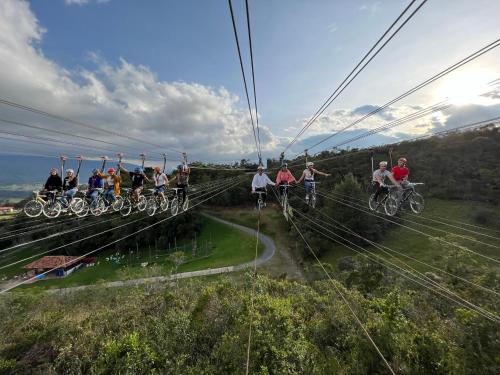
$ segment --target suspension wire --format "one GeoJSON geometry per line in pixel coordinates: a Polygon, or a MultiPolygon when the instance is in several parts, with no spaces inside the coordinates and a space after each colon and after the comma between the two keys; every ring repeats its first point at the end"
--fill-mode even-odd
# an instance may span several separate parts
{"type": "MultiPolygon", "coordinates": [[[[411,213],[413,212],[408,212],[408,214],[415,218],[418,218],[423,220],[427,220],[464,231],[477,235],[487,237],[496,240],[500,240],[500,238],[492,235],[465,228],[455,225],[447,223],[441,220],[446,220],[448,219],[437,220],[430,217],[423,216],[419,214],[411,213]]],[[[351,203],[364,207],[365,201],[346,194],[343,194],[336,192],[331,191],[330,194],[339,198],[340,199],[345,199],[350,201],[351,203]],[[357,201],[359,203],[352,203],[357,201]]],[[[420,223],[416,223],[417,225],[421,225],[420,223]]],[[[487,229],[486,227],[482,229],[487,229]]],[[[456,234],[455,232],[451,234],[456,234]]],[[[399,219],[406,220],[401,218],[399,219]]]]}
{"type": "Polygon", "coordinates": [[[0,253],[2,253],[18,248],[33,244],[44,240],[62,236],[63,235],[67,234],[89,227],[102,224],[108,222],[114,221],[118,219],[122,219],[122,217],[118,217],[116,218],[110,219],[102,221],[95,223],[88,224],[74,228],[69,230],[51,234],[43,238],[38,239],[14,245],[0,250],[0,253]]]}
{"type": "Polygon", "coordinates": [[[253,131],[254,139],[257,152],[260,161],[262,160],[259,143],[257,137],[256,129],[253,117],[253,113],[251,107],[246,78],[241,52],[237,30],[236,25],[235,18],[232,5],[232,0],[228,0],[229,7],[232,23],[235,38],[239,60],[244,86],[250,118],[253,131]]]}
{"type": "Polygon", "coordinates": [[[309,251],[314,257],[319,265],[334,287],[336,291],[342,299],[344,303],[348,308],[353,316],[356,322],[362,330],[366,337],[370,342],[392,375],[396,375],[394,371],[386,359],[373,339],[364,325],[359,318],[351,305],[340,289],[336,282],[329,273],[319,259],[315,252],[310,245],[291,217],[289,217],[289,222],[293,225],[295,229],[302,239],[309,251]]]}
{"type": "MultiPolygon", "coordinates": [[[[324,213],[317,208],[313,209],[326,219],[321,222],[328,225],[345,233],[349,233],[366,242],[377,248],[387,254],[386,250],[399,255],[403,257],[411,260],[445,274],[454,278],[462,281],[470,285],[487,292],[500,296],[500,293],[492,289],[479,284],[473,282],[462,277],[449,272],[445,270],[422,261],[416,258],[399,251],[394,250],[389,247],[375,242],[367,238],[362,236],[338,221],[324,213]],[[332,221],[335,224],[332,224],[326,220],[332,221]]],[[[396,259],[400,260],[393,255],[389,254],[388,255],[396,259]]],[[[410,265],[409,267],[413,269],[410,265]]],[[[428,278],[426,275],[424,277],[428,278]]]]}
{"type": "Polygon", "coordinates": [[[262,155],[260,134],[259,123],[259,119],[257,101],[256,88],[254,66],[253,51],[251,33],[251,28],[249,6],[249,1],[245,0],[246,11],[247,27],[249,46],[251,66],[252,80],[254,101],[255,113],[256,127],[257,131],[258,147],[259,164],[262,164],[262,155]]]}
{"type": "MultiPolygon", "coordinates": [[[[110,242],[72,260],[64,263],[33,277],[29,278],[0,291],[0,294],[3,294],[21,285],[35,280],[41,275],[45,275],[59,268],[75,262],[85,258],[92,254],[112,245],[138,234],[172,218],[176,216],[170,216],[163,219],[159,220],[132,233],[125,235],[125,236],[110,242]]],[[[188,211],[201,204],[219,195],[232,188],[234,186],[231,185],[203,200],[194,204],[185,211],[181,212],[181,214],[188,211]]]]}
{"type": "Polygon", "coordinates": [[[249,373],[250,357],[251,343],[252,331],[254,312],[255,286],[257,281],[257,262],[259,241],[260,229],[261,211],[259,207],[258,213],[257,228],[256,235],[256,239],[255,252],[253,270],[253,275],[252,275],[255,279],[252,284],[250,306],[250,314],[249,329],[247,347],[246,370],[246,375],[250,374],[249,373]]]}
{"type": "Polygon", "coordinates": [[[298,134],[287,146],[284,150],[283,153],[287,151],[318,118],[349,85],[366,67],[378,54],[393,38],[406,24],[420,9],[428,0],[424,0],[393,33],[361,68],[355,74],[355,72],[371,53],[401,19],[404,15],[415,2],[417,0],[412,0],[404,10],[363,57],[354,68],[341,83],[330,96],[316,112],[301,130],[298,134]]]}
{"type": "Polygon", "coordinates": [[[310,228],[321,234],[325,237],[348,248],[353,251],[367,258],[416,283],[466,308],[475,312],[489,320],[500,324],[500,317],[479,306],[476,305],[464,299],[457,294],[442,286],[431,279],[427,276],[409,266],[398,258],[396,259],[407,266],[418,274],[422,274],[423,277],[419,276],[404,268],[395,264],[384,258],[376,255],[368,250],[368,253],[374,257],[367,256],[364,252],[366,249],[350,241],[326,228],[320,224],[316,223],[305,215],[294,209],[295,212],[299,212],[299,214],[317,225],[321,229],[318,229],[306,224],[310,228]],[[350,246],[325,234],[325,230],[336,237],[350,244],[350,246]],[[396,271],[383,262],[386,262],[390,264],[403,272],[407,273],[413,277],[411,277],[403,273],[396,271]],[[352,245],[362,250],[353,249],[352,245]],[[382,260],[382,262],[374,259],[373,257],[377,258],[382,260]],[[457,302],[450,294],[459,300],[457,302]],[[427,284],[429,284],[435,287],[432,287],[427,284]],[[416,281],[421,280],[422,282],[416,281]],[[443,291],[442,293],[439,289],[443,291]]]}
{"type": "Polygon", "coordinates": [[[317,194],[325,198],[339,203],[370,215],[384,220],[405,228],[415,232],[434,239],[438,241],[454,247],[458,247],[461,249],[481,257],[500,264],[500,261],[496,259],[480,253],[474,251],[466,247],[460,246],[452,242],[446,240],[440,237],[433,236],[419,230],[400,223],[396,221],[387,218],[383,216],[377,215],[373,213],[347,203],[342,200],[336,199],[332,197],[317,191],[317,194]]]}
{"type": "Polygon", "coordinates": [[[15,102],[0,98],[0,104],[12,107],[58,120],[85,128],[89,128],[98,131],[111,135],[124,138],[144,144],[148,144],[158,148],[172,151],[177,153],[181,153],[183,152],[172,148],[168,148],[161,145],[149,142],[143,139],[132,137],[122,133],[103,129],[91,124],[76,120],[60,115],[52,113],[36,108],[21,104],[15,102]]]}
{"type": "Polygon", "coordinates": [[[500,39],[498,39],[493,42],[485,46],[461,60],[431,77],[397,97],[393,99],[381,106],[375,109],[341,129],[333,133],[321,141],[316,143],[313,147],[308,147],[310,149],[319,145],[359,123],[367,118],[372,116],[377,113],[426,86],[459,68],[464,65],[474,60],[500,45],[500,39]]]}
{"type": "Polygon", "coordinates": [[[8,120],[0,117],[0,121],[5,123],[28,128],[32,129],[41,130],[46,132],[69,136],[73,138],[78,138],[88,140],[95,142],[111,145],[123,148],[128,148],[136,150],[143,151],[133,147],[121,144],[105,141],[90,137],[74,134],[67,132],[62,131],[43,127],[36,125],[28,124],[23,122],[8,120]]]}
{"type": "MultiPolygon", "coordinates": [[[[135,223],[141,221],[147,220],[150,217],[142,217],[118,226],[116,227],[101,231],[83,238],[78,239],[69,243],[66,243],[62,245],[22,259],[16,261],[6,265],[0,266],[0,269],[4,269],[13,266],[13,265],[21,263],[39,256],[47,254],[57,250],[59,250],[94,237],[98,236],[135,223]]],[[[192,199],[198,199],[210,194],[219,189],[231,186],[233,187],[240,183],[240,181],[233,182],[236,180],[232,179],[223,183],[218,186],[211,189],[200,196],[192,199]]],[[[135,212],[134,214],[139,214],[139,212],[135,212]]],[[[96,224],[101,224],[101,222],[96,224]]]]}
{"type": "MultiPolygon", "coordinates": [[[[498,249],[500,249],[500,246],[499,246],[481,241],[471,237],[441,229],[434,227],[432,227],[426,224],[417,222],[406,218],[400,217],[398,217],[398,219],[404,221],[418,225],[429,229],[448,234],[452,234],[460,238],[486,246],[498,249]]],[[[353,204],[365,210],[365,206],[350,202],[353,204]]],[[[375,216],[379,217],[383,217],[384,216],[378,215],[375,216]]],[[[345,201],[345,199],[340,198],[336,198],[340,199],[345,201]]]]}
{"type": "MultiPolygon", "coordinates": [[[[393,143],[376,146],[377,148],[381,148],[391,146],[395,146],[405,142],[411,142],[426,138],[432,137],[440,135],[454,133],[460,130],[471,128],[479,127],[486,124],[494,124],[500,120],[500,115],[489,119],[460,126],[454,128],[436,132],[429,134],[416,137],[400,141],[396,143],[393,143]]],[[[317,163],[324,161],[327,161],[345,157],[355,154],[366,152],[368,152],[372,147],[365,149],[360,149],[356,151],[352,151],[347,153],[326,158],[313,160],[317,163]]],[[[295,166],[304,164],[301,162],[295,163],[288,163],[289,167],[295,166]]]]}

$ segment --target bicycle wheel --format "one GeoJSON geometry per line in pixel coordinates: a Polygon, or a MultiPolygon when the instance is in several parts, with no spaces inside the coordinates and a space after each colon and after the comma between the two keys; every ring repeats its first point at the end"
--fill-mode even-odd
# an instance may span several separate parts
{"type": "Polygon", "coordinates": [[[384,207],[385,209],[385,213],[390,216],[394,216],[397,212],[399,207],[398,200],[399,199],[392,197],[394,196],[390,196],[386,199],[384,207]]]}
{"type": "Polygon", "coordinates": [[[43,204],[39,201],[34,199],[29,201],[25,204],[25,205],[23,209],[24,213],[29,217],[33,218],[37,217],[41,215],[43,210],[43,204]]]}
{"type": "Polygon", "coordinates": [[[371,211],[377,211],[379,207],[379,203],[378,201],[374,199],[375,194],[371,194],[368,201],[368,204],[371,211]]]}
{"type": "Polygon", "coordinates": [[[179,202],[177,198],[175,198],[172,200],[171,207],[171,212],[172,216],[176,216],[178,212],[179,206],[179,202]]]}
{"type": "Polygon", "coordinates": [[[104,211],[105,213],[106,207],[104,201],[100,196],[99,198],[98,198],[90,204],[90,212],[95,216],[100,216],[104,211]]]}
{"type": "Polygon", "coordinates": [[[184,202],[183,203],[182,207],[183,211],[187,211],[189,207],[189,199],[186,195],[186,198],[184,202]]]}
{"type": "Polygon", "coordinates": [[[125,217],[129,215],[131,212],[132,208],[132,204],[129,198],[125,198],[124,200],[123,198],[122,206],[120,209],[120,214],[125,217]]]}
{"type": "Polygon", "coordinates": [[[82,203],[79,204],[79,210],[74,212],[79,217],[84,217],[88,215],[90,207],[88,202],[86,200],[82,200],[82,203]]]}
{"type": "Polygon", "coordinates": [[[83,209],[84,204],[84,200],[80,198],[73,198],[69,206],[70,211],[71,211],[76,214],[82,209],[83,209]]]}
{"type": "Polygon", "coordinates": [[[156,198],[154,196],[150,198],[147,203],[146,212],[148,216],[154,216],[156,212],[157,208],[156,198]]]}
{"type": "Polygon", "coordinates": [[[169,205],[169,201],[167,197],[165,196],[163,200],[161,202],[160,206],[161,212],[165,212],[164,211],[168,210],[169,205]]]}
{"type": "Polygon", "coordinates": [[[420,194],[415,192],[410,196],[409,200],[411,209],[414,213],[419,214],[423,212],[425,204],[424,199],[420,194]]]}
{"type": "Polygon", "coordinates": [[[57,201],[52,201],[54,202],[48,201],[43,207],[43,214],[48,218],[56,218],[60,215],[62,208],[61,204],[57,201]]]}
{"type": "Polygon", "coordinates": [[[111,204],[111,208],[116,212],[120,211],[123,205],[124,200],[121,196],[117,196],[115,199],[115,201],[111,204]]]}
{"type": "Polygon", "coordinates": [[[146,209],[147,205],[147,200],[145,196],[141,195],[140,194],[137,205],[137,209],[141,212],[142,212],[146,209]]]}

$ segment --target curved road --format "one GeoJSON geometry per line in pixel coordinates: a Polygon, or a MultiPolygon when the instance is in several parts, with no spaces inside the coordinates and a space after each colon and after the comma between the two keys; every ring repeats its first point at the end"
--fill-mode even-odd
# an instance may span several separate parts
{"type": "MultiPolygon", "coordinates": [[[[179,273],[168,276],[160,276],[129,280],[116,281],[99,284],[99,286],[110,287],[132,286],[169,281],[180,279],[228,273],[239,271],[253,266],[255,261],[251,261],[237,265],[187,272],[179,273]]],[[[275,255],[276,249],[274,242],[266,235],[259,233],[259,240],[265,247],[265,251],[256,259],[257,267],[269,261],[275,255]]],[[[256,230],[224,220],[206,213],[202,213],[204,216],[232,227],[251,235],[256,236],[256,230]]],[[[96,286],[95,284],[72,287],[46,290],[51,293],[62,292],[69,292],[82,290],[96,286]]]]}

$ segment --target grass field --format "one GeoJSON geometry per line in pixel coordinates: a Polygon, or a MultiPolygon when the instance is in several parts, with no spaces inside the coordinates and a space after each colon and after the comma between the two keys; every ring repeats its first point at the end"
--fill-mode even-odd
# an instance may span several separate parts
{"type": "MultiPolygon", "coordinates": [[[[165,251],[156,254],[153,250],[151,256],[148,249],[140,249],[139,254],[126,254],[120,264],[107,260],[115,251],[102,252],[98,257],[98,265],[81,269],[64,278],[45,280],[22,286],[23,289],[30,288],[38,288],[65,287],[100,283],[109,281],[135,279],[170,274],[174,265],[168,259],[169,254],[165,251]],[[141,262],[149,262],[148,266],[142,267],[141,262]]],[[[198,240],[198,244],[210,240],[213,244],[213,249],[209,256],[190,258],[191,248],[186,248],[187,257],[185,263],[180,265],[177,272],[183,272],[234,265],[250,261],[255,257],[255,238],[234,228],[207,218],[203,218],[203,228],[198,240]]],[[[263,250],[262,243],[257,251],[260,255],[263,250]]]]}

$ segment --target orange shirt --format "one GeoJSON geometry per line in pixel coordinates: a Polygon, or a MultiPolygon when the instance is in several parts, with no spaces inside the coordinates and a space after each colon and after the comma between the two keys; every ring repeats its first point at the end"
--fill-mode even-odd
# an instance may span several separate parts
{"type": "Polygon", "coordinates": [[[293,182],[297,182],[295,178],[289,170],[285,171],[280,170],[277,175],[276,179],[276,183],[278,184],[282,183],[286,183],[285,182],[289,184],[293,182]]]}

